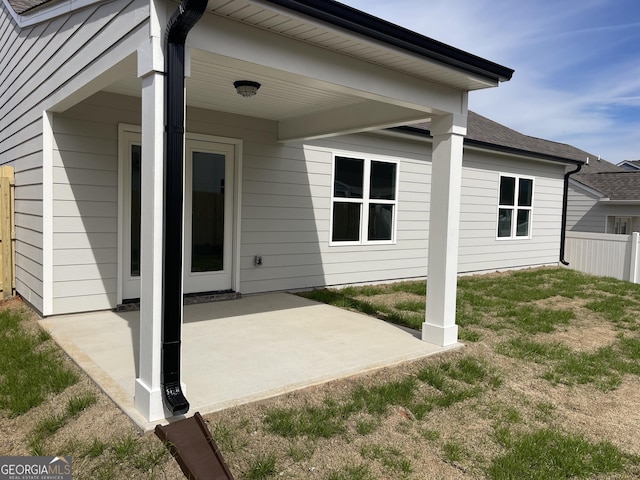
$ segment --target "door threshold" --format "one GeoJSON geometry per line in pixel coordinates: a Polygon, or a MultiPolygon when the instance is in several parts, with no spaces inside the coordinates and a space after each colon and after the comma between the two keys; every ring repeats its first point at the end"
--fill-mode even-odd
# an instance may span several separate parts
{"type": "MultiPolygon", "coordinates": [[[[229,290],[224,291],[217,291],[205,292],[191,293],[183,295],[183,305],[190,305],[194,304],[216,302],[229,300],[233,300],[241,298],[241,293],[229,290]]],[[[134,299],[126,299],[113,310],[116,312],[121,312],[138,311],[140,308],[140,298],[134,299]]]]}

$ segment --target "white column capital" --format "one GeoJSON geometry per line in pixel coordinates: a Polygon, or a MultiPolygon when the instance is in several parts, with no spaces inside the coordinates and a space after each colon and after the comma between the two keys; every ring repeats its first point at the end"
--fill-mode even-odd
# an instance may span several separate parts
{"type": "Polygon", "coordinates": [[[140,45],[137,50],[138,60],[137,74],[139,78],[143,78],[153,73],[163,73],[165,60],[161,40],[159,37],[151,36],[148,40],[140,45]]]}
{"type": "Polygon", "coordinates": [[[430,130],[431,136],[450,135],[457,135],[464,136],[467,132],[467,116],[465,115],[449,113],[451,114],[441,115],[432,117],[430,130]]]}

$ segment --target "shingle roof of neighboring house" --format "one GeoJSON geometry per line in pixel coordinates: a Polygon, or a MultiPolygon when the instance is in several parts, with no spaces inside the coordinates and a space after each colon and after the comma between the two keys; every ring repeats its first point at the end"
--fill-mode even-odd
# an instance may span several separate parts
{"type": "Polygon", "coordinates": [[[628,170],[640,170],[640,160],[626,160],[617,164],[619,167],[624,168],[628,170]]]}
{"type": "Polygon", "coordinates": [[[604,197],[613,200],[640,200],[640,170],[632,171],[623,168],[598,158],[588,160],[590,161],[582,166],[582,170],[571,177],[574,180],[601,193],[604,197]]]}
{"type": "Polygon", "coordinates": [[[599,191],[606,197],[612,200],[640,200],[640,172],[624,171],[610,172],[606,172],[578,174],[573,177],[577,181],[599,191]]]}
{"type": "Polygon", "coordinates": [[[596,158],[583,165],[580,172],[572,176],[572,179],[586,186],[598,191],[606,198],[613,200],[640,200],[640,170],[632,171],[606,161],[596,158]]]}

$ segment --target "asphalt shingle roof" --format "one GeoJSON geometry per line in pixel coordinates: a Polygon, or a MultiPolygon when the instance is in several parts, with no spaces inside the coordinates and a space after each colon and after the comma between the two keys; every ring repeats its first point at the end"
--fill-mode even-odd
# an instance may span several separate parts
{"type": "Polygon", "coordinates": [[[627,160],[616,164],[619,166],[628,170],[632,170],[636,169],[640,170],[640,160],[627,160]]]}
{"type": "Polygon", "coordinates": [[[522,134],[516,131],[471,111],[468,112],[467,138],[481,142],[508,147],[529,152],[543,154],[564,159],[582,162],[597,158],[592,154],[567,144],[547,140],[522,134]]]}
{"type": "MultiPolygon", "coordinates": [[[[514,153],[528,154],[535,157],[545,157],[550,159],[567,163],[573,163],[591,161],[596,160],[597,156],[567,144],[560,143],[526,135],[487,118],[472,111],[468,111],[467,126],[466,144],[490,147],[502,147],[510,150],[514,153]]],[[[427,133],[430,129],[430,122],[425,122],[400,129],[427,133]]]]}
{"type": "Polygon", "coordinates": [[[630,171],[619,171],[617,172],[581,173],[573,176],[574,179],[581,183],[597,190],[612,200],[640,200],[640,171],[636,172],[630,171]]]}
{"type": "MultiPolygon", "coordinates": [[[[573,179],[598,191],[612,200],[640,200],[640,171],[636,172],[626,170],[594,155],[573,146],[524,135],[489,119],[470,111],[468,118],[467,138],[474,140],[558,157],[571,160],[589,161],[582,166],[581,172],[572,175],[573,179]]],[[[572,166],[567,168],[568,171],[573,170],[572,166]]]]}
{"type": "MultiPolygon", "coordinates": [[[[635,172],[624,169],[585,151],[570,145],[528,136],[507,127],[469,110],[467,125],[467,134],[465,138],[465,144],[483,146],[488,148],[503,147],[510,149],[515,153],[529,154],[533,157],[541,156],[559,161],[584,162],[581,171],[570,177],[581,183],[600,192],[605,196],[613,200],[640,200],[640,171],[635,172]]],[[[427,132],[430,128],[429,122],[402,128],[407,130],[427,132]]],[[[575,166],[568,166],[567,171],[573,171],[575,166]]]]}
{"type": "Polygon", "coordinates": [[[640,200],[640,170],[636,171],[632,171],[613,164],[606,161],[595,158],[584,165],[579,173],[573,175],[572,178],[580,183],[598,191],[611,200],[640,200]]]}

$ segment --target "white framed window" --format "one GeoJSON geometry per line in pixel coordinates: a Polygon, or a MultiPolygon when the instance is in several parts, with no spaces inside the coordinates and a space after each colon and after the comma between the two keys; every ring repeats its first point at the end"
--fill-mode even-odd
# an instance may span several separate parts
{"type": "Polygon", "coordinates": [[[638,217],[628,216],[607,216],[607,222],[606,233],[621,234],[626,235],[631,234],[637,227],[638,217]]]}
{"type": "Polygon", "coordinates": [[[371,158],[366,156],[334,155],[333,170],[330,244],[339,245],[395,243],[396,234],[398,183],[398,165],[396,161],[371,158]]]}
{"type": "Polygon", "coordinates": [[[522,177],[509,175],[500,175],[499,188],[498,213],[497,226],[497,238],[502,239],[531,238],[531,231],[533,200],[533,193],[534,183],[533,178],[522,177]]]}

